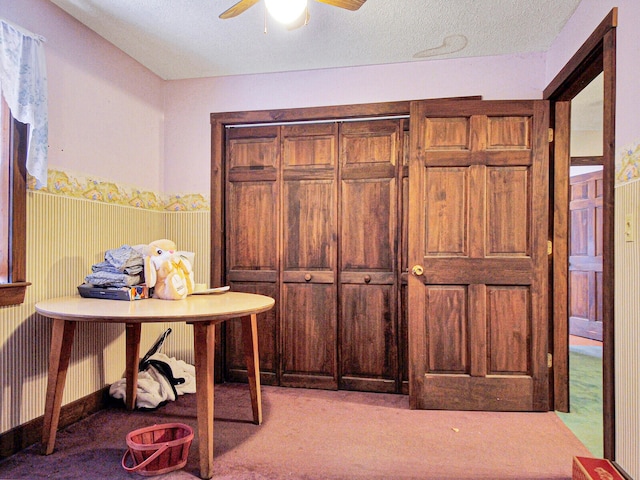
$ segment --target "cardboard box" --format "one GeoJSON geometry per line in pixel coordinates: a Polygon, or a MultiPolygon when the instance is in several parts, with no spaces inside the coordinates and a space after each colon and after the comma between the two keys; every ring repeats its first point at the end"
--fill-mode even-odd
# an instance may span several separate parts
{"type": "Polygon", "coordinates": [[[105,299],[130,301],[150,298],[152,293],[146,285],[142,284],[129,287],[97,287],[86,283],[77,287],[79,293],[82,297],[89,298],[100,298],[105,299]]]}
{"type": "Polygon", "coordinates": [[[618,471],[608,460],[596,458],[584,457],[573,457],[573,467],[572,480],[626,480],[618,471]]]}

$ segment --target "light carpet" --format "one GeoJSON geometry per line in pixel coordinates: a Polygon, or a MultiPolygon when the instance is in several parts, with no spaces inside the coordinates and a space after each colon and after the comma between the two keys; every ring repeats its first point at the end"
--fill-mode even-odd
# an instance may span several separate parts
{"type": "MultiPolygon", "coordinates": [[[[409,410],[407,396],[386,394],[263,387],[264,423],[259,426],[252,424],[248,386],[241,384],[216,385],[215,402],[215,479],[300,479],[354,480],[365,479],[570,479],[573,455],[589,456],[589,451],[554,413],[509,413],[409,410]]],[[[0,463],[0,479],[133,479],[142,477],[124,471],[119,462],[126,449],[125,436],[131,430],[158,423],[183,422],[196,428],[195,395],[187,395],[152,412],[128,412],[121,408],[110,408],[93,415],[59,432],[55,452],[49,456],[40,455],[38,446],[30,447],[0,463]]],[[[192,445],[186,468],[156,478],[186,479],[199,478],[197,438],[192,445]]]]}

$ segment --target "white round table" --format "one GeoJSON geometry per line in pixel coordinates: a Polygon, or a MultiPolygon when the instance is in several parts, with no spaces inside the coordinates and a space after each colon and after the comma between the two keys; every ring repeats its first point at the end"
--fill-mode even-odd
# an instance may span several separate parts
{"type": "Polygon", "coordinates": [[[63,393],[71,352],[76,322],[126,323],[126,406],[132,410],[135,406],[141,329],[142,323],[157,322],[185,322],[194,326],[194,356],[195,360],[197,416],[200,462],[200,477],[207,479],[213,477],[213,431],[215,326],[229,319],[240,318],[242,323],[242,332],[254,421],[258,425],[262,422],[259,362],[257,332],[257,314],[270,310],[275,303],[274,299],[263,295],[235,292],[227,292],[222,294],[192,295],[182,300],[148,299],[129,301],[83,298],[77,295],[52,299],[38,302],[35,307],[39,314],[53,319],[53,323],[42,442],[45,454],[51,454],[54,449],[63,393]]]}

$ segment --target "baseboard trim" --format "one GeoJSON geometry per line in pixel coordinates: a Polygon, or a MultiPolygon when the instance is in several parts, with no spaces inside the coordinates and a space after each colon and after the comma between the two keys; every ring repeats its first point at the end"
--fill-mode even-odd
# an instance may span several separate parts
{"type": "MultiPolygon", "coordinates": [[[[14,428],[0,435],[0,459],[6,458],[32,445],[41,441],[44,418],[42,416],[14,428]]],[[[103,409],[108,405],[109,399],[108,386],[96,392],[63,406],[61,410],[59,424],[59,429],[65,428],[70,425],[94,413],[103,409]]]]}

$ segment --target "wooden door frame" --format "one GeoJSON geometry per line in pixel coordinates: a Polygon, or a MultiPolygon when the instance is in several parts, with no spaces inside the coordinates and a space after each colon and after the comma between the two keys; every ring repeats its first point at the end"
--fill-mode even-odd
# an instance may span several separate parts
{"type": "Polygon", "coordinates": [[[615,396],[614,347],[614,225],[615,133],[616,69],[616,42],[617,8],[613,8],[610,12],[547,87],[544,91],[544,99],[551,100],[552,121],[555,132],[550,165],[553,177],[552,212],[553,216],[552,231],[553,250],[551,288],[553,328],[551,333],[554,362],[552,383],[554,406],[555,410],[568,411],[569,406],[568,333],[568,258],[569,226],[569,167],[571,162],[569,149],[570,133],[570,102],[580,91],[600,73],[604,73],[603,149],[603,311],[603,403],[604,457],[615,461],[615,396]]]}

